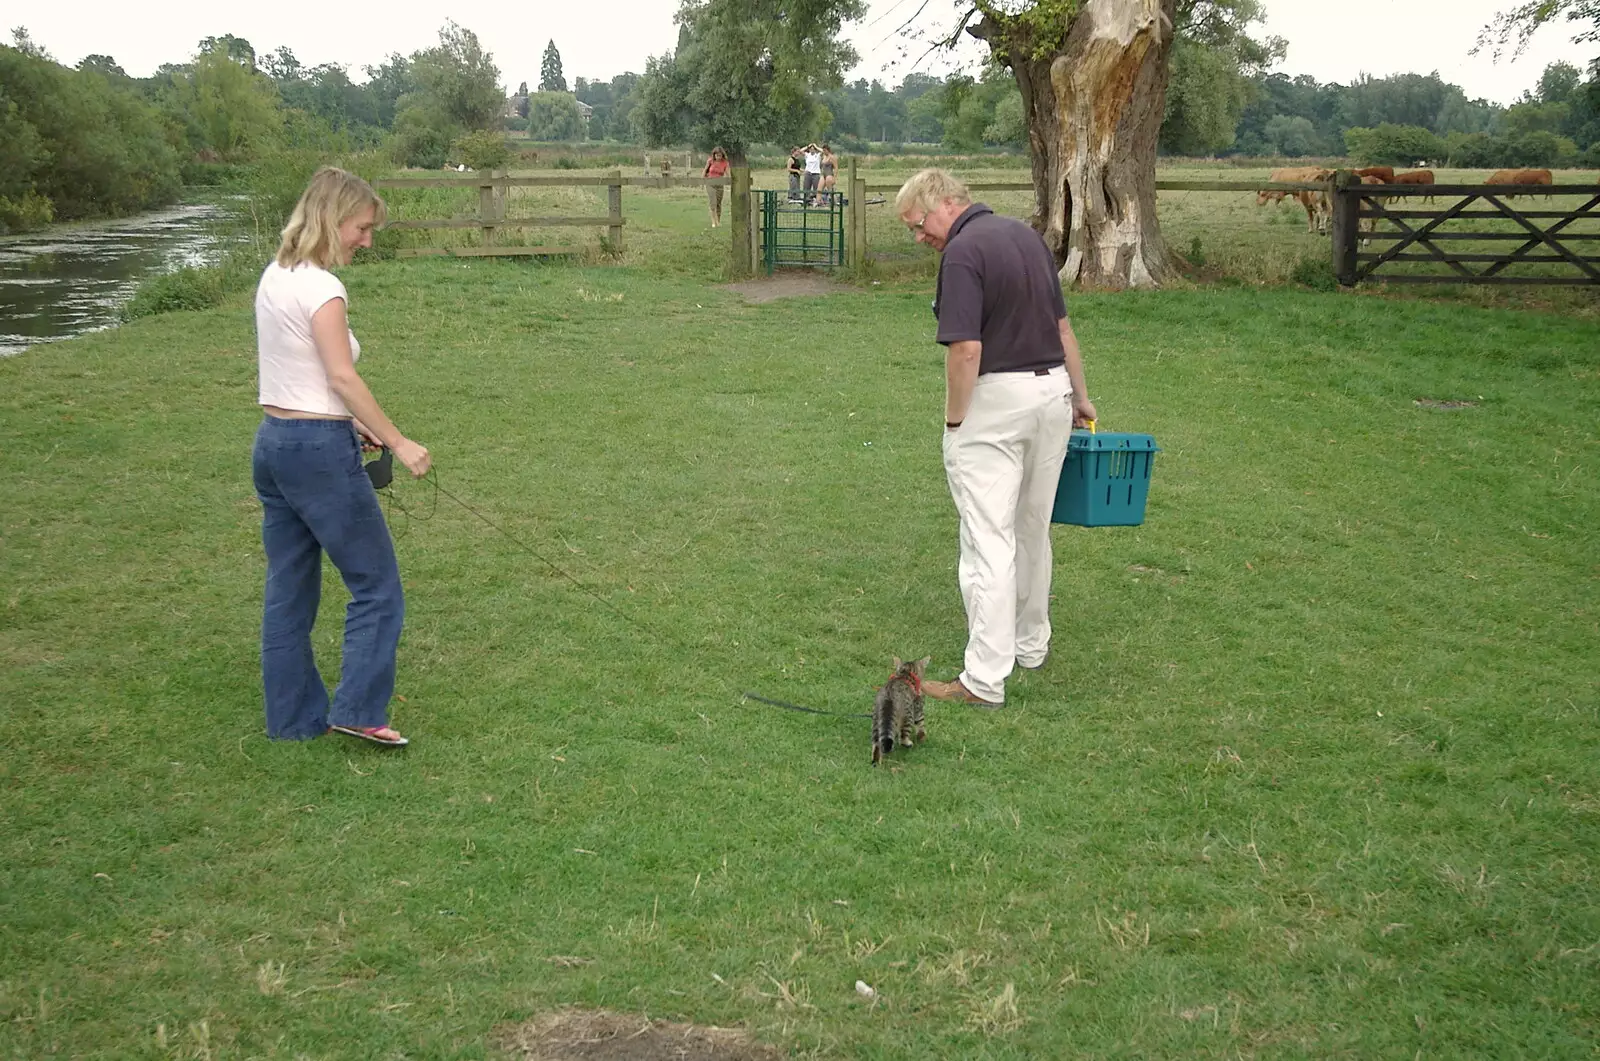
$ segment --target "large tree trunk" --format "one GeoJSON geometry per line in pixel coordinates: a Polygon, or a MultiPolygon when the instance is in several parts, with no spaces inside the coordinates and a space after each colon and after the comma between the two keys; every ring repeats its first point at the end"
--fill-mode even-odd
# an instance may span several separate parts
{"type": "Polygon", "coordinates": [[[1021,19],[990,14],[967,31],[989,43],[996,56],[1012,68],[1026,107],[1036,207],[1032,222],[1055,254],[1064,286],[1113,288],[1158,286],[1178,273],[1157,222],[1154,181],[1156,146],[1164,110],[1176,0],[1082,0],[1059,45],[1038,56],[1037,31],[1021,19]]]}

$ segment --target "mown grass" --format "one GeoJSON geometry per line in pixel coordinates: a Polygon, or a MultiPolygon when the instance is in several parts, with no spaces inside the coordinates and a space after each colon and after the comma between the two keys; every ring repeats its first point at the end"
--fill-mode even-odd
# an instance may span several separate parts
{"type": "MultiPolygon", "coordinates": [[[[932,654],[937,677],[955,673],[963,641],[953,518],[937,457],[942,375],[923,283],[755,306],[658,259],[641,220],[622,268],[434,260],[361,265],[346,271],[365,374],[401,426],[433,448],[443,484],[632,618],[623,620],[464,510],[405,483],[395,524],[410,601],[395,719],[415,744],[398,756],[335,740],[275,746],[262,737],[256,655],[261,563],[247,455],[256,419],[249,307],[165,315],[0,361],[0,1057],[118,1058],[487,1058],[494,1026],[570,1003],[748,1028],[800,1057],[1573,1057],[1600,1044],[1595,850],[1600,832],[1596,433],[1600,404],[1600,334],[1573,317],[1277,290],[1221,289],[1070,298],[1104,428],[1152,432],[1161,445],[1146,525],[1122,530],[1055,529],[1057,642],[1046,670],[1015,679],[1001,714],[931,705],[928,743],[873,771],[863,722],[790,714],[740,700],[744,690],[841,711],[864,711],[893,654],[932,654]],[[1415,404],[1421,398],[1475,403],[1452,412],[1415,404]]],[[[342,593],[330,573],[317,646],[334,669],[342,593]]],[[[664,192],[662,232],[685,216],[664,192]]]]}

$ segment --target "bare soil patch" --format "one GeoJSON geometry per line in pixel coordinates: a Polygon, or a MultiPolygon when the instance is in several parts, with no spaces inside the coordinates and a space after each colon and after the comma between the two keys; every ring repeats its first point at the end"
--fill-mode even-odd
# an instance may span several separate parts
{"type": "Polygon", "coordinates": [[[855,290],[849,286],[836,282],[824,275],[808,271],[778,273],[768,277],[724,285],[727,289],[743,295],[748,302],[762,303],[788,297],[814,297],[855,290]]]}
{"type": "Polygon", "coordinates": [[[691,1025],[605,1011],[566,1009],[498,1029],[493,1043],[516,1061],[779,1061],[785,1055],[775,1048],[755,1041],[743,1030],[691,1025]]]}

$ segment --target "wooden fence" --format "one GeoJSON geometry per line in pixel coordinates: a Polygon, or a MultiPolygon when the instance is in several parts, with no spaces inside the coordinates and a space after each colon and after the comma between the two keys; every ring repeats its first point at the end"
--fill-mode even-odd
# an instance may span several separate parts
{"type": "MultiPolygon", "coordinates": [[[[393,231],[418,230],[479,230],[481,243],[475,246],[402,248],[396,252],[401,257],[444,255],[479,257],[492,256],[542,256],[581,253],[581,247],[563,246],[496,245],[500,230],[539,227],[603,226],[609,229],[604,249],[616,255],[623,251],[623,187],[727,186],[730,178],[623,176],[620,170],[604,176],[548,176],[516,177],[493,171],[469,177],[384,178],[375,182],[376,189],[407,188],[477,188],[479,193],[477,215],[467,218],[409,218],[388,221],[383,228],[393,231]],[[510,217],[506,214],[509,188],[573,187],[600,187],[607,187],[608,212],[604,215],[576,216],[510,217]]],[[[744,207],[748,219],[748,200],[744,207]]]]}
{"type": "Polygon", "coordinates": [[[1600,221],[1600,185],[1361,185],[1340,179],[1335,181],[1331,232],[1335,272],[1341,285],[1352,286],[1368,279],[1400,283],[1454,283],[1512,285],[1600,285],[1600,225],[1574,231],[1575,221],[1600,221]],[[1511,196],[1583,197],[1585,201],[1575,209],[1520,208],[1510,203],[1511,196]],[[1383,267],[1404,261],[1447,265],[1448,272],[1377,272],[1383,267]],[[1507,275],[1509,267],[1537,265],[1539,275],[1507,275]],[[1437,197],[1447,202],[1419,210],[1422,197],[1437,197]],[[1389,243],[1385,248],[1364,252],[1359,245],[1379,241],[1389,243]],[[1482,247],[1516,243],[1509,251],[1494,253],[1482,247]],[[1396,199],[1405,205],[1391,208],[1396,199]],[[1488,209],[1468,209],[1476,204],[1488,209]]]}

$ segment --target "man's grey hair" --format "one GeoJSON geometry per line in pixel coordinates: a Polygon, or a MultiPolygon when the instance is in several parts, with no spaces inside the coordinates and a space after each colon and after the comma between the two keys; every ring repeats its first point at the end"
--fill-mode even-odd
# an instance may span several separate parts
{"type": "Polygon", "coordinates": [[[962,206],[970,205],[971,199],[969,191],[964,183],[943,169],[937,168],[926,168],[913,175],[900,188],[895,201],[896,214],[902,215],[914,210],[933,211],[948,199],[962,206]]]}

